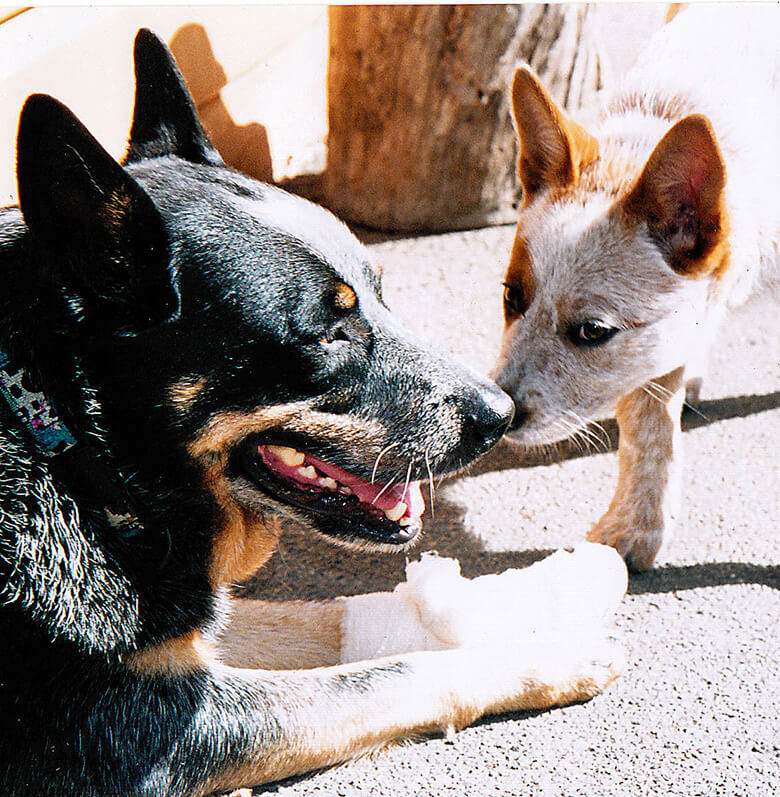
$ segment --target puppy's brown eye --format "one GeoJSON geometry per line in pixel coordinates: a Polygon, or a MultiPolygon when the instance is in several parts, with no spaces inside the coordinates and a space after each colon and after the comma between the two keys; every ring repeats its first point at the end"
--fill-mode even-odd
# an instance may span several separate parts
{"type": "Polygon", "coordinates": [[[509,317],[522,315],[525,309],[524,304],[522,291],[519,287],[508,284],[504,284],[503,302],[505,315],[509,317]]]}
{"type": "Polygon", "coordinates": [[[617,333],[618,329],[595,319],[592,319],[570,326],[567,331],[567,336],[575,345],[584,346],[598,345],[607,341],[617,333]]]}

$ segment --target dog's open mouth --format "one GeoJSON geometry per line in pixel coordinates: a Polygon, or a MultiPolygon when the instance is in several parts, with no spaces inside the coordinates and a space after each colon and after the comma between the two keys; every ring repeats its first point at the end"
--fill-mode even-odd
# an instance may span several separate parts
{"type": "Polygon", "coordinates": [[[421,517],[425,508],[419,481],[412,481],[388,486],[380,481],[368,481],[320,458],[287,446],[252,443],[245,451],[244,461],[247,474],[256,486],[273,497],[306,513],[317,528],[330,536],[341,539],[360,538],[375,543],[405,546],[412,542],[422,530],[421,517]]]}

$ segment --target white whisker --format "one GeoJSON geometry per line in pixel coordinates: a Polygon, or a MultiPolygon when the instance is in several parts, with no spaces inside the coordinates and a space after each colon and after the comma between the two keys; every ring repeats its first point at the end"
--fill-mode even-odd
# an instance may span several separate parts
{"type": "Polygon", "coordinates": [[[389,445],[380,451],[375,461],[372,471],[371,483],[373,484],[375,481],[376,473],[381,459],[383,455],[393,448],[401,444],[398,441],[389,445]]]}
{"type": "Polygon", "coordinates": [[[404,484],[404,488],[401,495],[405,495],[409,485],[410,481],[411,473],[414,461],[415,460],[411,460],[408,466],[406,475],[406,479],[404,484]]]}
{"type": "Polygon", "coordinates": [[[425,455],[425,462],[428,475],[429,487],[431,516],[435,519],[434,498],[434,480],[429,460],[429,454],[426,448],[425,455]]]}
{"type": "Polygon", "coordinates": [[[693,412],[704,420],[708,422],[711,420],[696,407],[685,400],[683,403],[685,407],[687,407],[693,412]]]}
{"type": "Polygon", "coordinates": [[[396,475],[390,479],[373,499],[371,503],[373,506],[379,498],[397,481],[398,476],[396,475]]]}

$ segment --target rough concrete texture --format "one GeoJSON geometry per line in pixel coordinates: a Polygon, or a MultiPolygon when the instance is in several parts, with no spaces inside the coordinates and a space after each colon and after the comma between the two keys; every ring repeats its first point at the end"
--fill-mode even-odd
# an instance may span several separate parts
{"type": "MultiPolygon", "coordinates": [[[[780,566],[778,483],[780,436],[780,316],[770,296],[757,298],[730,318],[714,351],[699,415],[686,416],[684,505],[680,527],[652,573],[631,576],[629,592],[618,614],[614,636],[626,646],[629,664],[624,675],[603,694],[585,704],[550,711],[494,718],[458,733],[452,742],[439,738],[402,745],[349,764],[255,792],[292,796],[325,795],[388,797],[431,795],[582,797],[769,797],[780,792],[780,566]]],[[[561,449],[559,460],[540,465],[509,444],[502,444],[464,477],[441,486],[436,493],[435,515],[419,548],[458,557],[467,576],[527,565],[554,549],[578,542],[608,504],[616,476],[616,454],[561,449]]],[[[510,226],[463,233],[372,243],[373,258],[384,266],[385,293],[389,306],[417,332],[476,367],[487,371],[495,354],[501,328],[500,285],[514,232],[510,226]]],[[[280,551],[252,585],[256,595],[317,598],[392,588],[403,576],[404,557],[350,554],[290,531],[280,551]]]]}

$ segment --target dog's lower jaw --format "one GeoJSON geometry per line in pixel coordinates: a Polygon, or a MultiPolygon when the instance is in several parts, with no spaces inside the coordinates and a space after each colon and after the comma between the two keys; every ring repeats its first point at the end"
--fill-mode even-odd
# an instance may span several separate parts
{"type": "Polygon", "coordinates": [[[685,392],[683,377],[684,369],[679,368],[653,382],[664,389],[653,394],[640,387],[619,401],[616,415],[620,433],[618,455],[618,484],[609,508],[587,535],[587,540],[612,546],[618,550],[632,569],[642,571],[650,569],[662,545],[672,529],[678,508],[682,465],[682,446],[680,418],[685,392]],[[660,399],[661,392],[666,398],[660,399]]]}

